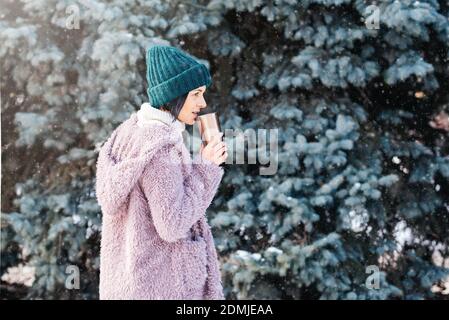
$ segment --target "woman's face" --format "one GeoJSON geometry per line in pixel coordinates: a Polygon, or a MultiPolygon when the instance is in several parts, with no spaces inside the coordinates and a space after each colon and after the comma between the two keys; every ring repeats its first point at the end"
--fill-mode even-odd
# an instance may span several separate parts
{"type": "Polygon", "coordinates": [[[206,107],[207,105],[203,95],[206,90],[206,86],[205,85],[192,90],[188,93],[187,97],[183,106],[178,116],[178,120],[187,124],[193,125],[197,119],[197,114],[201,109],[206,107]]]}

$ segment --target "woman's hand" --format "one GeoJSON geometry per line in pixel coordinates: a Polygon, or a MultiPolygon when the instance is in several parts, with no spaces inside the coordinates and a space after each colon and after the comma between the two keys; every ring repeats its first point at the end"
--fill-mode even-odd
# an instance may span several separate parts
{"type": "Polygon", "coordinates": [[[227,151],[227,147],[225,142],[221,141],[221,137],[224,135],[221,131],[220,134],[215,135],[208,144],[204,148],[204,144],[201,144],[200,151],[199,151],[202,157],[218,165],[219,165],[225,161],[228,155],[227,151]]]}

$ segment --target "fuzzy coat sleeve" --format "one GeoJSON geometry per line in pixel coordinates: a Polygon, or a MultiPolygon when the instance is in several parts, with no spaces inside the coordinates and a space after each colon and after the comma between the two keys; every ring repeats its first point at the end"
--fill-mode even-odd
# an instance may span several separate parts
{"type": "Polygon", "coordinates": [[[140,182],[151,212],[155,228],[161,238],[166,241],[173,242],[188,236],[189,229],[203,216],[211,203],[216,193],[224,172],[223,168],[199,156],[195,157],[193,163],[184,164],[187,170],[183,170],[182,158],[178,150],[172,146],[163,148],[158,154],[144,169],[140,182]]]}

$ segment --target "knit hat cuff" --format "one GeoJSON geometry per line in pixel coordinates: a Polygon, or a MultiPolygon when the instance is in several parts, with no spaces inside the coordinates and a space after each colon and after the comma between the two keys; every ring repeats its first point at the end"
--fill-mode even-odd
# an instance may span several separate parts
{"type": "Polygon", "coordinates": [[[147,89],[148,96],[150,97],[150,102],[153,107],[157,108],[166,103],[194,89],[204,85],[209,88],[211,81],[211,77],[207,67],[203,64],[197,64],[174,77],[153,87],[147,89]]]}

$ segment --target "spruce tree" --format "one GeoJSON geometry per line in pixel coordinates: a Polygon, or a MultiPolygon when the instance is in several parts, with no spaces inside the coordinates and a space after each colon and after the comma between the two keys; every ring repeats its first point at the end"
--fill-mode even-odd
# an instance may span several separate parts
{"type": "Polygon", "coordinates": [[[2,297],[28,298],[83,299],[98,298],[99,244],[102,214],[95,197],[95,163],[99,148],[115,128],[146,101],[145,50],[155,44],[175,45],[193,54],[210,68],[214,83],[205,100],[219,112],[222,129],[242,130],[243,135],[225,137],[231,151],[241,148],[237,139],[245,139],[244,155],[259,155],[263,139],[252,145],[249,131],[263,129],[278,129],[276,173],[262,176],[260,159],[255,163],[227,164],[224,179],[208,213],[220,260],[227,299],[445,299],[448,293],[449,185],[449,117],[449,0],[386,0],[382,1],[348,0],[218,0],[72,1],[54,0],[2,1],[0,12],[2,131],[2,220],[1,263],[2,297]],[[76,266],[80,272],[80,290],[66,289],[69,266],[76,266]]]}

